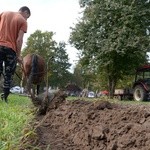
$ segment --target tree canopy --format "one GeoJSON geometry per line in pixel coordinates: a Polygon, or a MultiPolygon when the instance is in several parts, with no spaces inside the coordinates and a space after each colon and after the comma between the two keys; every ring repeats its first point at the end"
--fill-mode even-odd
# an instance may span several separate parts
{"type": "Polygon", "coordinates": [[[118,80],[122,78],[125,75],[129,75],[140,65],[147,62],[147,54],[150,50],[150,19],[150,1],[148,0],[94,0],[80,0],[80,5],[84,8],[83,12],[83,16],[72,30],[70,37],[70,43],[81,52],[82,60],[82,64],[94,68],[97,73],[103,72],[108,80],[109,90],[112,94],[113,92],[118,80]]]}

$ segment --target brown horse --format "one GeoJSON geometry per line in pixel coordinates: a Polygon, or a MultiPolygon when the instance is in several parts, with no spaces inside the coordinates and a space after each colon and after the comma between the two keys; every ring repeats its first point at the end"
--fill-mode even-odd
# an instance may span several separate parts
{"type": "Polygon", "coordinates": [[[37,90],[36,93],[38,96],[39,92],[40,83],[45,80],[44,79],[46,73],[46,69],[45,62],[42,56],[41,56],[37,54],[28,54],[23,58],[22,69],[23,70],[22,83],[21,83],[23,86],[23,82],[26,81],[27,84],[26,84],[28,95],[29,93],[32,97],[33,96],[35,95],[35,91],[33,87],[33,85],[36,85],[37,90]],[[31,92],[31,88],[32,90],[34,92],[31,92]]]}

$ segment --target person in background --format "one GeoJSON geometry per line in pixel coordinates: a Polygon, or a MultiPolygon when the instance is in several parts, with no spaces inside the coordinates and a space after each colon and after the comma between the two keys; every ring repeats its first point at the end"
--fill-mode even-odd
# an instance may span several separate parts
{"type": "Polygon", "coordinates": [[[13,78],[13,76],[15,72],[17,62],[21,63],[22,61],[21,55],[21,51],[23,40],[24,33],[28,32],[27,31],[27,20],[30,16],[31,14],[30,9],[26,6],[24,6],[20,8],[18,12],[7,11],[5,12],[0,13],[0,78],[2,74],[4,78],[3,87],[3,92],[1,95],[1,99],[6,101],[7,103],[8,101],[7,99],[10,92],[10,89],[13,78]]]}

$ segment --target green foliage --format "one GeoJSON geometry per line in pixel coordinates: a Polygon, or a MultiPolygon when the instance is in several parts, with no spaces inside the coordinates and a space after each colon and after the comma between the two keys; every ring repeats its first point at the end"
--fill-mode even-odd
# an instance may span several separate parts
{"type": "Polygon", "coordinates": [[[53,61],[50,67],[50,71],[52,74],[49,80],[51,84],[52,83],[54,84],[51,86],[58,87],[63,87],[71,80],[72,76],[72,75],[68,70],[70,67],[71,66],[68,61],[69,61],[68,56],[66,52],[65,46],[67,45],[63,42],[60,42],[55,50],[55,54],[53,55],[54,57],[53,61]]]}
{"type": "Polygon", "coordinates": [[[117,82],[121,79],[126,75],[131,75],[138,66],[147,62],[147,57],[146,53],[149,52],[150,40],[149,34],[150,32],[150,20],[149,22],[150,14],[150,2],[146,0],[138,0],[133,1],[121,0],[122,1],[114,0],[109,1],[107,0],[90,0],[92,1],[81,0],[80,3],[84,9],[82,18],[76,25],[72,30],[70,37],[70,43],[78,49],[81,53],[83,65],[94,68],[96,69],[97,73],[104,72],[105,75],[108,82],[109,88],[111,91],[116,86],[117,82]]]}
{"type": "Polygon", "coordinates": [[[27,97],[21,97],[14,95],[10,95],[9,98],[9,104],[7,104],[4,102],[0,101],[0,139],[0,149],[3,150],[10,150],[16,148],[16,145],[18,145],[21,137],[23,133],[22,132],[23,130],[31,120],[32,120],[33,116],[31,109],[32,104],[27,97]]]}
{"type": "Polygon", "coordinates": [[[23,57],[24,56],[29,53],[36,53],[44,57],[46,63],[47,71],[47,77],[49,85],[53,87],[63,87],[70,79],[71,75],[68,71],[71,65],[72,64],[69,64],[68,54],[66,52],[66,44],[63,42],[57,43],[53,38],[54,33],[46,31],[47,32],[41,32],[39,29],[32,34],[30,36],[27,41],[27,45],[24,49],[22,53],[23,57]]]}
{"type": "Polygon", "coordinates": [[[83,82],[84,79],[82,73],[82,67],[80,63],[78,63],[75,68],[74,71],[74,80],[76,84],[80,87],[84,88],[84,80],[83,82]]]}
{"type": "Polygon", "coordinates": [[[47,32],[49,31],[43,32],[39,31],[41,30],[37,30],[32,34],[31,34],[27,40],[26,46],[27,45],[23,50],[22,55],[24,56],[29,53],[36,53],[42,56],[46,59],[47,62],[49,58],[49,57],[53,56],[53,54],[56,48],[56,44],[57,44],[53,39],[53,37],[54,33],[52,32],[47,32]]]}

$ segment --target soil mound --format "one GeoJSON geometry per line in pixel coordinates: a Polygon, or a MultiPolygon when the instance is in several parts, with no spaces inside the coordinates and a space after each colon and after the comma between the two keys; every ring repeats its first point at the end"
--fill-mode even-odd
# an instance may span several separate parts
{"type": "Polygon", "coordinates": [[[55,107],[50,107],[47,112],[45,116],[37,116],[38,124],[35,125],[37,126],[36,131],[38,136],[38,140],[34,144],[42,149],[61,150],[130,150],[150,150],[150,107],[141,105],[132,106],[130,105],[123,105],[113,104],[106,101],[99,101],[93,102],[78,100],[74,101],[64,101],[55,107]]]}

